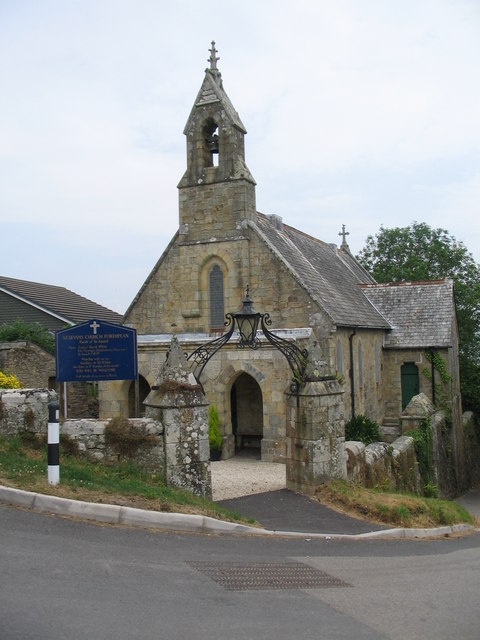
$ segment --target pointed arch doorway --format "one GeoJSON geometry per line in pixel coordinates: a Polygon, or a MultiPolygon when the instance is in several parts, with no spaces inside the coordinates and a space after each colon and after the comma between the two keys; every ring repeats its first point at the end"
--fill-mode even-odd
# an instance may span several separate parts
{"type": "Polygon", "coordinates": [[[263,437],[263,399],[261,389],[259,385],[253,377],[246,373],[241,373],[233,384],[230,392],[231,408],[232,431],[234,436],[235,446],[235,452],[250,452],[253,454],[260,454],[261,450],[261,441],[263,437]]]}

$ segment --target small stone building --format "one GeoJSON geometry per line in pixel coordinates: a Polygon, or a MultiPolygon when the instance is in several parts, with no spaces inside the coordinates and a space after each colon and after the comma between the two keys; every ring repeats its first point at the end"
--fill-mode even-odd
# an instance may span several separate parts
{"type": "MultiPolygon", "coordinates": [[[[436,388],[422,370],[432,371],[425,354],[435,352],[443,358],[452,377],[445,390],[457,418],[461,411],[457,355],[458,339],[452,281],[378,285],[353,257],[344,236],[340,247],[321,241],[283,223],[279,216],[258,213],[255,198],[256,183],[246,164],[244,141],[246,130],[225,91],[213,43],[208,68],[186,124],[186,170],[179,184],[179,225],[177,231],[125,314],[124,323],[137,329],[141,400],[145,398],[158,376],[173,333],[188,353],[224,332],[225,313],[239,311],[248,284],[256,311],[270,314],[272,331],[309,351],[310,362],[314,361],[316,380],[326,380],[324,393],[341,394],[342,420],[347,420],[354,414],[365,414],[383,424],[389,436],[401,435],[400,415],[411,397],[422,390],[430,399],[436,388]]],[[[255,350],[237,348],[234,338],[212,357],[204,369],[201,380],[208,400],[218,409],[224,436],[224,457],[233,456],[237,447],[260,446],[262,460],[281,461],[294,455],[288,448],[287,428],[291,373],[286,357],[260,337],[261,347],[255,350]]],[[[133,415],[134,384],[127,382],[100,384],[100,416],[133,415]]],[[[441,382],[434,371],[435,384],[441,382]]]]}
{"type": "MultiPolygon", "coordinates": [[[[63,287],[8,277],[0,275],[0,325],[13,323],[19,319],[28,324],[38,324],[51,333],[89,320],[94,318],[118,324],[123,320],[121,315],[63,287]]],[[[54,388],[61,398],[60,402],[62,417],[67,406],[67,412],[70,417],[93,417],[98,415],[98,407],[96,385],[81,383],[66,383],[62,385],[56,383],[55,357],[32,342],[20,341],[0,343],[0,370],[6,373],[15,374],[26,388],[54,388]]]]}

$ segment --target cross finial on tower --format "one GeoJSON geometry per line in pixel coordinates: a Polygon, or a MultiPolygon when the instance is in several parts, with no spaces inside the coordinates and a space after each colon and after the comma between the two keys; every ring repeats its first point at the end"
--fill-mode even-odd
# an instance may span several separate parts
{"type": "Polygon", "coordinates": [[[346,241],[346,236],[351,234],[345,230],[345,224],[342,224],[342,231],[337,234],[340,236],[342,236],[342,242],[341,247],[344,248],[348,248],[348,245],[346,241]]]}
{"type": "Polygon", "coordinates": [[[213,48],[209,49],[210,53],[211,54],[209,59],[208,60],[210,63],[210,69],[213,70],[217,70],[217,61],[221,58],[216,56],[217,52],[217,51],[215,47],[215,41],[211,42],[212,47],[213,48]]]}

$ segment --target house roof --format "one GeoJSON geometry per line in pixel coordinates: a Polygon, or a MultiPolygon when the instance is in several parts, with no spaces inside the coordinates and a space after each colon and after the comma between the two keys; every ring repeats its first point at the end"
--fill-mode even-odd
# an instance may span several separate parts
{"type": "Polygon", "coordinates": [[[366,296],[381,314],[388,318],[392,326],[392,331],[385,335],[385,348],[451,347],[452,341],[452,323],[455,317],[454,288],[452,279],[434,281],[424,282],[412,282],[362,285],[362,288],[366,296]]]}
{"type": "Polygon", "coordinates": [[[267,216],[257,212],[256,224],[251,225],[285,265],[300,284],[326,313],[332,322],[338,326],[389,329],[390,325],[382,313],[377,310],[365,295],[360,285],[375,284],[374,280],[353,257],[347,247],[338,248],[336,245],[323,242],[281,222],[279,216],[267,216]]]}
{"type": "Polygon", "coordinates": [[[48,314],[70,323],[76,324],[87,321],[93,318],[115,323],[121,323],[122,315],[77,294],[63,287],[22,280],[0,276],[0,290],[7,294],[27,304],[38,308],[48,314]]]}

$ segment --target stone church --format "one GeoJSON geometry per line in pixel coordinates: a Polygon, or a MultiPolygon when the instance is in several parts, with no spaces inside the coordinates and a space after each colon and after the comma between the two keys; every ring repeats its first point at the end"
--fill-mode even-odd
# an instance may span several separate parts
{"type": "Polygon", "coordinates": [[[225,333],[225,314],[239,311],[247,288],[257,312],[270,314],[271,332],[308,352],[306,376],[295,393],[292,389],[292,372],[287,357],[259,334],[259,349],[238,348],[235,336],[207,362],[200,377],[207,399],[218,409],[223,433],[223,458],[233,456],[240,447],[260,447],[262,461],[284,461],[293,456],[318,455],[291,438],[300,424],[308,433],[311,419],[325,435],[326,457],[342,459],[345,420],[362,413],[381,423],[386,439],[401,435],[401,414],[412,397],[423,391],[431,400],[440,381],[428,355],[441,356],[452,376],[445,391],[458,424],[461,413],[458,368],[458,338],[452,280],[419,283],[377,284],[350,253],[344,228],[340,247],[321,241],[284,223],[279,216],[258,213],[255,198],[256,183],[246,164],[244,143],[245,127],[225,91],[217,62],[216,48],[213,42],[209,65],[184,129],[187,142],[186,170],[179,184],[179,228],[126,312],[123,323],[138,330],[139,383],[123,382],[100,384],[100,408],[102,418],[119,414],[134,416],[143,410],[141,403],[155,383],[173,334],[187,354],[225,333]]]}

